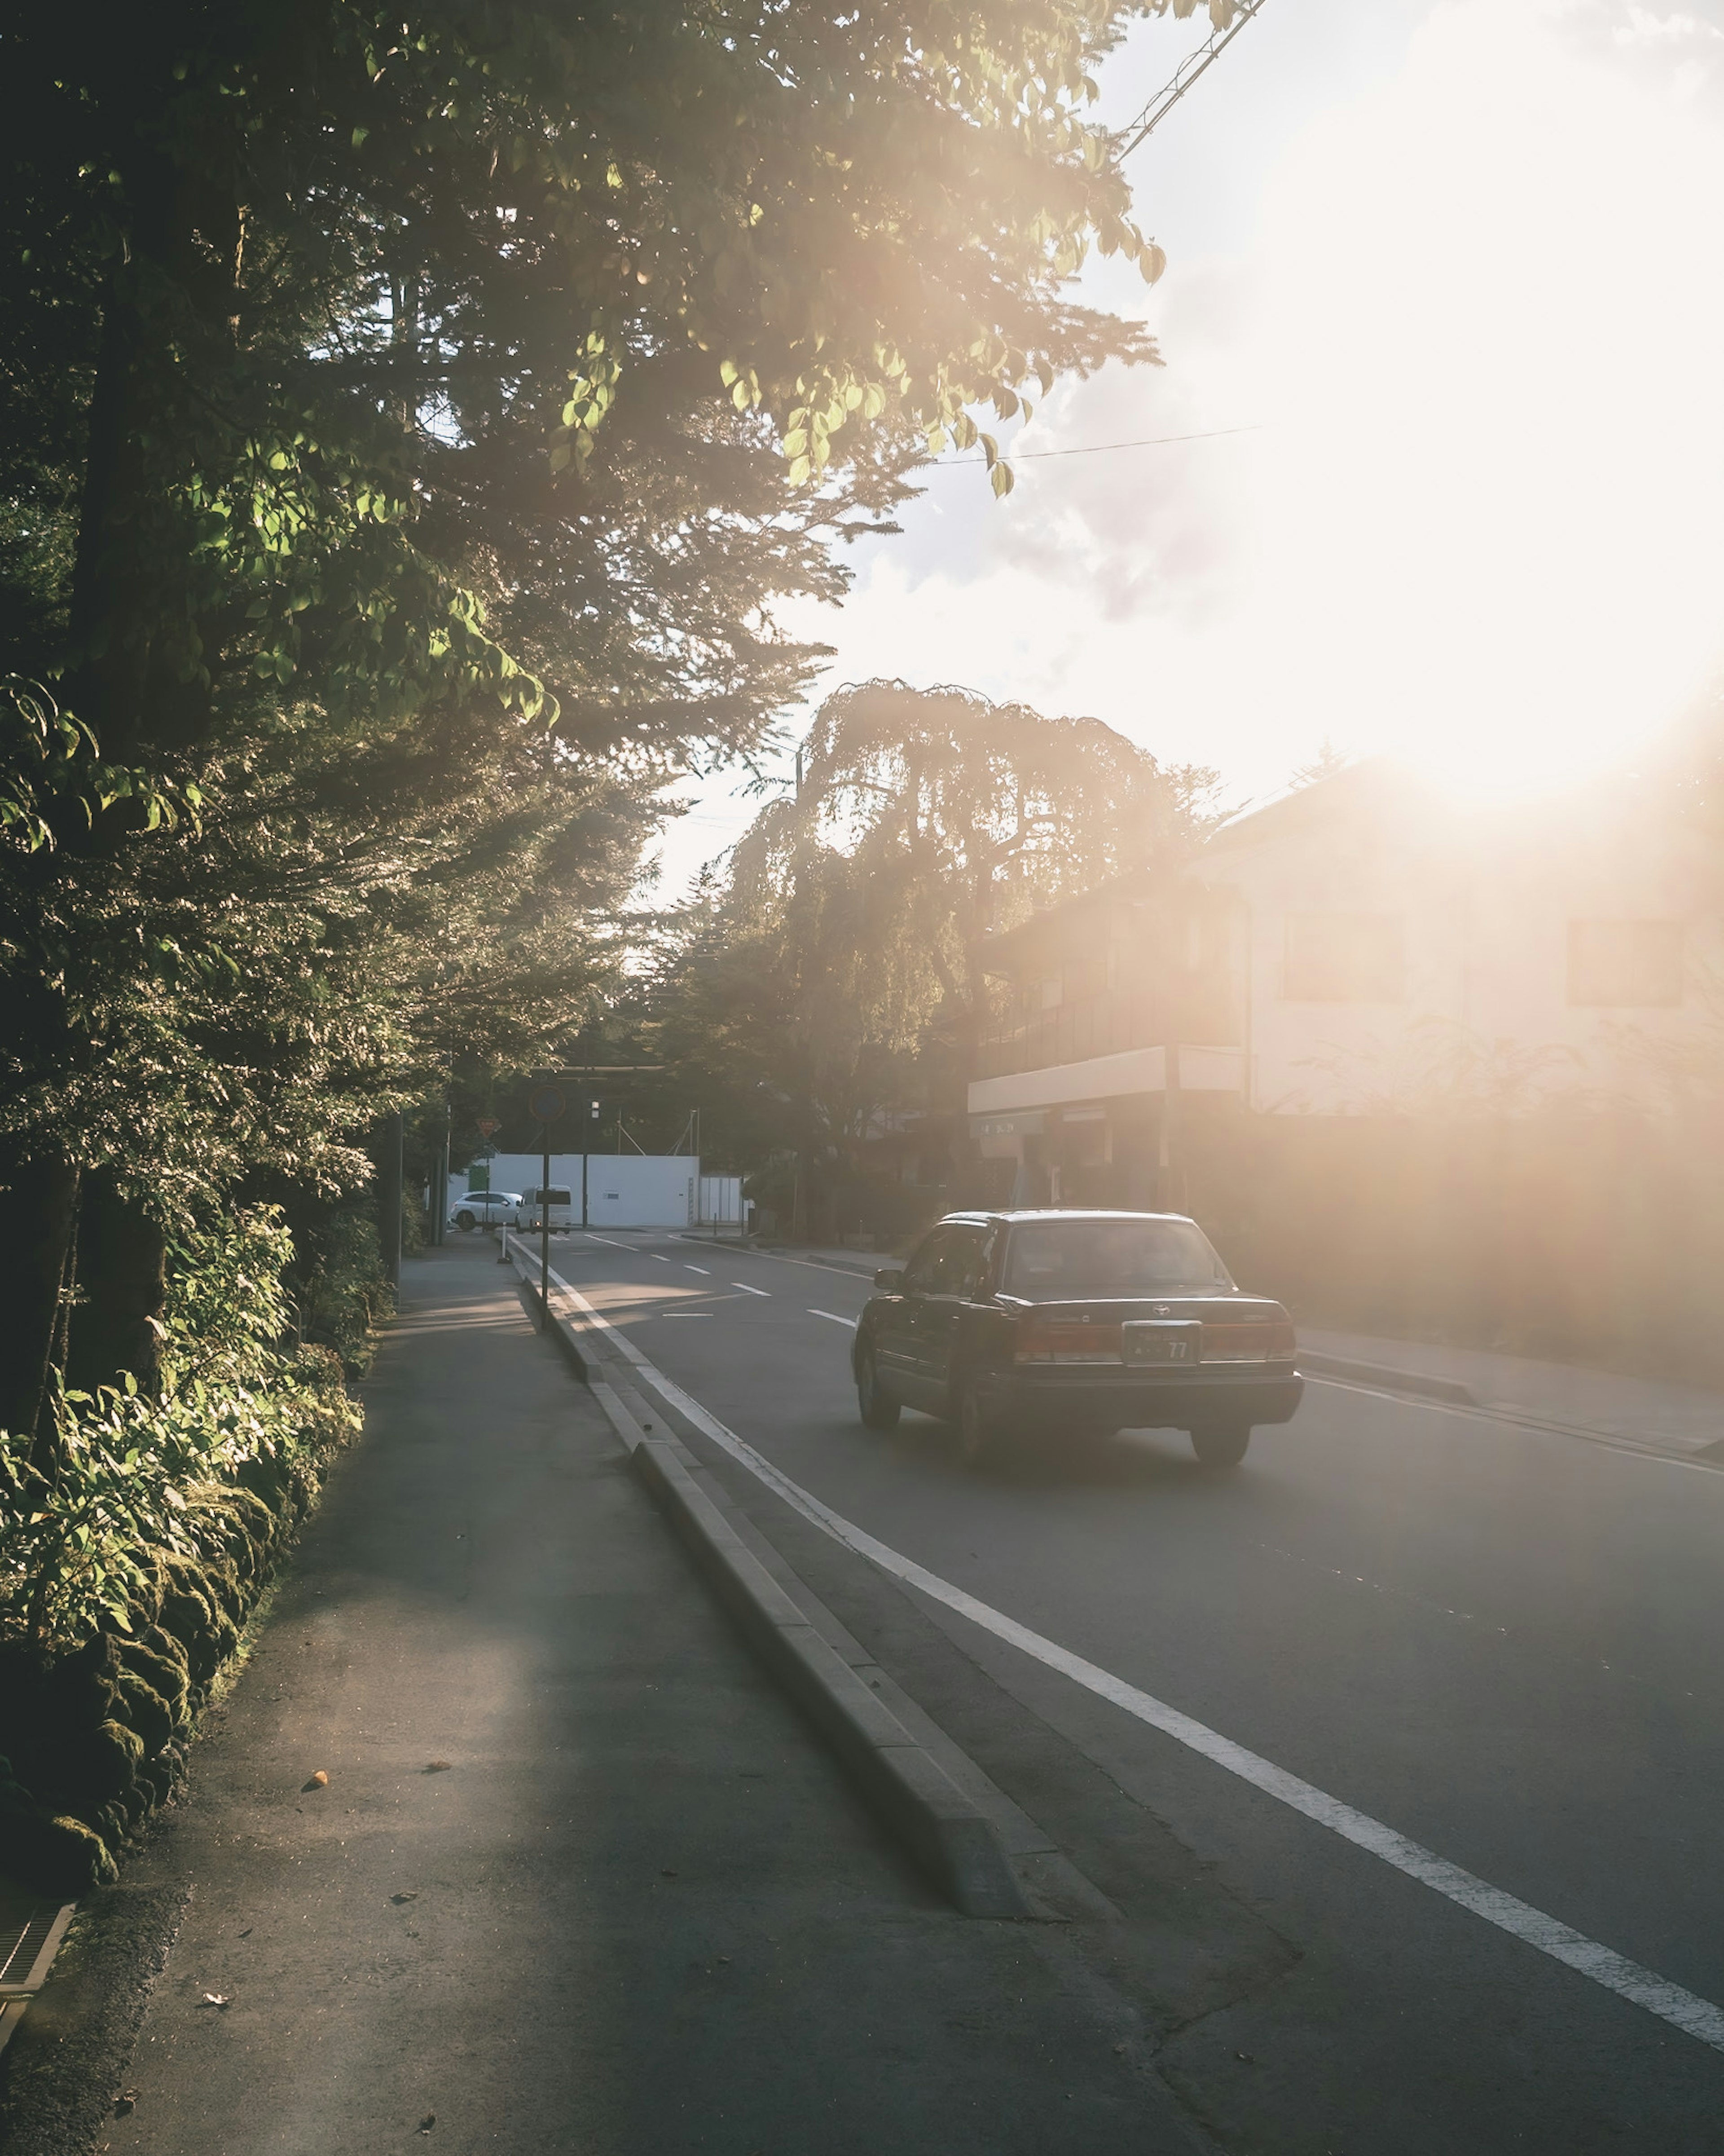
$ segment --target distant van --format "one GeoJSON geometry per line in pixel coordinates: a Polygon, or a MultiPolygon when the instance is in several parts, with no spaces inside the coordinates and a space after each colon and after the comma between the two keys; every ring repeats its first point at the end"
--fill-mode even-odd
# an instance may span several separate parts
{"type": "Polygon", "coordinates": [[[530,1189],[521,1197],[518,1219],[521,1230],[539,1231],[548,1214],[548,1224],[553,1232],[566,1229],[576,1224],[573,1219],[574,1207],[571,1190],[564,1187],[530,1189]]]}

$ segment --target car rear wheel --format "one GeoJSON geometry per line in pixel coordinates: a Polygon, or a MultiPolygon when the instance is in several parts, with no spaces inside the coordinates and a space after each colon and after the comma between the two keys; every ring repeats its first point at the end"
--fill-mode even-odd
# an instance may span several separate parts
{"type": "Polygon", "coordinates": [[[464,1209],[456,1214],[456,1225],[464,1232],[471,1231],[476,1225],[476,1216],[469,1209],[464,1209]]]}
{"type": "Polygon", "coordinates": [[[856,1365],[856,1380],[859,1416],[865,1427],[876,1431],[886,1431],[896,1428],[900,1418],[900,1404],[885,1395],[880,1389],[875,1359],[871,1351],[864,1350],[856,1365]]]}
{"type": "Polygon", "coordinates": [[[1249,1424],[1216,1424],[1193,1430],[1189,1434],[1196,1458],[1203,1467],[1221,1471],[1235,1469],[1245,1457],[1252,1432],[1249,1424]]]}

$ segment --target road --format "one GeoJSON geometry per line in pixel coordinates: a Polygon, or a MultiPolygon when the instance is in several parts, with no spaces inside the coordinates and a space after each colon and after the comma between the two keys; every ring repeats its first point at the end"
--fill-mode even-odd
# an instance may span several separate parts
{"type": "MultiPolygon", "coordinates": [[[[652,1363],[817,1499],[945,1581],[1701,1999],[1724,2003],[1724,1866],[1718,1859],[1724,1717],[1716,1669],[1724,1630],[1724,1475],[1333,1383],[1313,1383],[1293,1424],[1259,1433],[1237,1476],[1205,1477],[1177,1434],[1131,1434],[1064,1458],[1022,1455],[978,1473],[962,1468],[944,1426],[912,1413],[884,1438],[857,1421],[846,1355],[865,1279],[808,1260],[701,1246],[681,1237],[574,1235],[557,1246],[561,1273],[652,1363]]],[[[944,1627],[1008,1692],[1100,1764],[1296,1943],[1298,1969],[1193,2035],[1181,2071],[1221,2144],[1296,2149],[1724,2149],[1724,2055],[1501,1932],[962,1619],[941,1613],[944,1627]],[[1222,2077],[1214,2061],[1229,2048],[1258,2071],[1222,2077]]]]}

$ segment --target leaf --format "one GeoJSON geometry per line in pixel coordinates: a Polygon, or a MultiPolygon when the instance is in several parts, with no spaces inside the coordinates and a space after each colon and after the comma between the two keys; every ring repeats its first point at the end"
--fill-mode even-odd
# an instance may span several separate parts
{"type": "Polygon", "coordinates": [[[1152,239],[1145,244],[1139,255],[1138,266],[1146,283],[1152,285],[1158,281],[1167,266],[1167,259],[1165,251],[1152,239]]]}
{"type": "Polygon", "coordinates": [[[999,454],[997,442],[993,437],[984,432],[980,434],[979,439],[983,449],[987,465],[990,471],[996,466],[999,454]]]}
{"type": "Polygon", "coordinates": [[[993,464],[989,476],[989,482],[995,496],[1002,499],[1011,492],[1015,483],[1014,473],[1009,463],[1002,459],[993,464]]]}

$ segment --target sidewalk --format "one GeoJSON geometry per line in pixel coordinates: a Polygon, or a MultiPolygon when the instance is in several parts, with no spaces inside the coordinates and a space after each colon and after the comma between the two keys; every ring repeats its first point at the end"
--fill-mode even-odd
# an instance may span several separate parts
{"type": "Polygon", "coordinates": [[[129,1890],[188,1881],[192,1898],[149,2010],[107,2145],[114,2156],[366,2156],[406,2143],[521,2156],[878,2155],[879,2150],[1189,2156],[1199,2145],[1141,2053],[1138,2027],[1074,1974],[1060,1926],[980,1922],[953,1913],[907,1870],[716,1609],[589,1398],[530,1323],[490,1240],[430,1251],[407,1268],[403,1307],[367,1388],[367,1438],[344,1467],[227,1708],[195,1751],[190,1799],[170,1813],[126,1877],[129,1890]]]}
{"type": "Polygon", "coordinates": [[[1677,1457],[1707,1456],[1724,1463],[1724,1394],[1680,1384],[1588,1369],[1485,1350],[1450,1347],[1301,1326],[1298,1337],[1306,1372],[1321,1375],[1321,1363],[1331,1363],[1331,1373],[1370,1383],[1373,1371],[1387,1380],[1406,1375],[1460,1387],[1480,1407],[1500,1411],[1510,1418],[1613,1440],[1677,1457]]]}

